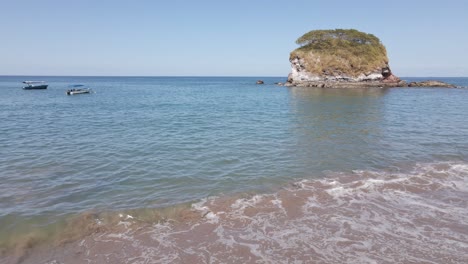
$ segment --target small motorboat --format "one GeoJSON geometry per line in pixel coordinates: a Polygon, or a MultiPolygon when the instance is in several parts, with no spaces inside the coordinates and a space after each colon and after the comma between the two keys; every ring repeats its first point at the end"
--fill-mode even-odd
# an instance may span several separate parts
{"type": "Polygon", "coordinates": [[[41,89],[47,89],[48,85],[43,81],[23,81],[24,85],[25,84],[27,85],[22,88],[26,90],[41,89]]]}
{"type": "Polygon", "coordinates": [[[84,85],[73,85],[71,86],[72,88],[68,90],[67,90],[66,94],[69,95],[86,94],[88,94],[92,92],[93,91],[89,88],[84,88],[84,85]]]}
{"type": "Polygon", "coordinates": [[[87,88],[83,88],[85,89],[73,89],[67,90],[67,95],[71,95],[84,94],[91,93],[91,90],[87,88]]]}

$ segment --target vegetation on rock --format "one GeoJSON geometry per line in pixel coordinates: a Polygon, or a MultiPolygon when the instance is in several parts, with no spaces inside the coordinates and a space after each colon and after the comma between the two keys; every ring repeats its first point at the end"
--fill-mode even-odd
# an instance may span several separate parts
{"type": "Polygon", "coordinates": [[[376,36],[353,29],[336,29],[334,30],[317,30],[311,31],[298,38],[296,43],[302,46],[290,53],[290,59],[299,58],[304,60],[304,66],[308,72],[315,73],[319,75],[344,75],[355,76],[364,73],[379,71],[383,68],[388,66],[388,60],[386,50],[384,46],[376,36]]]}

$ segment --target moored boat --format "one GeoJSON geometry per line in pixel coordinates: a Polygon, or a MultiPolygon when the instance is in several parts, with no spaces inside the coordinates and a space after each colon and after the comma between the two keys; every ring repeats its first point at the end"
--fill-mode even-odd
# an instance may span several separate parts
{"type": "Polygon", "coordinates": [[[84,89],[84,85],[73,85],[70,87],[74,87],[71,89],[67,90],[66,94],[69,95],[86,94],[91,93],[92,90],[89,88],[85,88],[84,89]],[[83,88],[81,88],[82,86],[83,88]]]}
{"type": "Polygon", "coordinates": [[[48,85],[43,81],[23,81],[24,85],[25,84],[27,85],[22,88],[26,90],[41,89],[47,89],[48,85]]]}

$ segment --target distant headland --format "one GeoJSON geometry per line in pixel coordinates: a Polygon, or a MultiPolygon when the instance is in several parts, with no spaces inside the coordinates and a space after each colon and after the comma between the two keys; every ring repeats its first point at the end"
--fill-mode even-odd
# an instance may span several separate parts
{"type": "Polygon", "coordinates": [[[314,30],[309,32],[298,38],[296,43],[301,46],[290,53],[291,71],[285,86],[321,87],[324,88],[353,88],[376,87],[455,87],[453,85],[437,81],[429,82],[412,83],[408,84],[393,74],[390,68],[385,46],[381,42],[376,36],[353,29],[336,29],[334,30],[314,30]]]}

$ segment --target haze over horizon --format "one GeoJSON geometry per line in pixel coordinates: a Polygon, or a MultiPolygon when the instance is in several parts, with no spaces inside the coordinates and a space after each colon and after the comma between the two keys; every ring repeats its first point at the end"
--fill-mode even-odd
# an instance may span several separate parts
{"type": "Polygon", "coordinates": [[[242,1],[230,2],[208,1],[173,1],[169,2],[149,1],[130,2],[126,1],[92,1],[66,2],[54,0],[29,1],[4,2],[0,11],[0,29],[3,34],[3,47],[0,51],[0,75],[125,76],[287,76],[290,70],[289,53],[297,47],[295,40],[308,31],[318,29],[353,28],[376,35],[386,47],[392,70],[398,76],[424,77],[429,76],[440,77],[444,76],[457,77],[468,76],[468,52],[464,51],[468,43],[468,35],[463,33],[468,26],[468,3],[460,0],[444,1],[427,1],[423,4],[399,0],[385,5],[368,0],[343,3],[339,1],[321,1],[314,3],[307,1],[242,1]]]}

